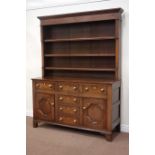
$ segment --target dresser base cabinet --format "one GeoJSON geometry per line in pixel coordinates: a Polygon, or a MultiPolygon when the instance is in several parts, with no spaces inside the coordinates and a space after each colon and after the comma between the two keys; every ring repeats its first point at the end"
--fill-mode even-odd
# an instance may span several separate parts
{"type": "Polygon", "coordinates": [[[68,127],[98,132],[104,134],[107,140],[112,140],[112,134],[113,130],[118,129],[120,125],[120,81],[112,81],[104,82],[95,80],[90,82],[81,80],[73,81],[69,79],[64,80],[64,79],[59,80],[53,79],[33,79],[33,126],[38,127],[38,122],[44,122],[68,127]]]}

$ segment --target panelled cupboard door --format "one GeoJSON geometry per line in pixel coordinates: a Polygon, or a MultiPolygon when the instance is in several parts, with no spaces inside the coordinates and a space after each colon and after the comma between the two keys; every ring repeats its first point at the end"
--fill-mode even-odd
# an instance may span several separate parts
{"type": "Polygon", "coordinates": [[[54,120],[54,96],[50,94],[46,93],[36,93],[35,96],[35,101],[34,110],[35,108],[34,115],[35,119],[43,120],[48,121],[54,120]]]}
{"type": "Polygon", "coordinates": [[[105,129],[106,125],[106,100],[102,99],[90,98],[84,98],[83,101],[83,105],[82,109],[83,111],[82,116],[83,122],[83,126],[94,129],[105,129]]]}

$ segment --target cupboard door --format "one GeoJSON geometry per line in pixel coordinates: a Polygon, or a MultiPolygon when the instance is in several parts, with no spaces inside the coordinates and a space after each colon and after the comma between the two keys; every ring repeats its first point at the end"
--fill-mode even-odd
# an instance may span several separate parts
{"type": "Polygon", "coordinates": [[[44,93],[36,93],[35,98],[34,113],[35,120],[36,119],[48,121],[50,121],[54,120],[54,96],[50,94],[44,93]]]}
{"type": "Polygon", "coordinates": [[[90,128],[97,129],[104,129],[106,124],[106,100],[102,99],[90,98],[84,98],[83,101],[82,112],[83,126],[90,128]]]}

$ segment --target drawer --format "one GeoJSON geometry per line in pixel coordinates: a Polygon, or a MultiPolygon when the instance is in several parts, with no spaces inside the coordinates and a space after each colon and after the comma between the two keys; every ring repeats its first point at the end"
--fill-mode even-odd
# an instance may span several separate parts
{"type": "Polygon", "coordinates": [[[69,117],[61,115],[60,114],[57,118],[57,122],[63,124],[67,125],[71,125],[75,126],[79,125],[79,119],[75,117],[69,117]]]}
{"type": "Polygon", "coordinates": [[[58,81],[56,88],[58,92],[69,93],[74,93],[72,94],[79,93],[80,88],[79,90],[79,84],[75,83],[60,82],[59,83],[58,81]]]}
{"type": "Polygon", "coordinates": [[[95,84],[83,84],[82,87],[82,94],[85,96],[100,97],[106,97],[107,92],[106,87],[105,85],[95,84]]]}
{"type": "Polygon", "coordinates": [[[70,106],[66,106],[60,105],[57,107],[57,112],[60,114],[66,115],[70,116],[68,115],[73,116],[79,116],[79,107],[70,106]]]}
{"type": "Polygon", "coordinates": [[[53,83],[49,81],[38,81],[36,82],[35,83],[35,89],[37,90],[50,91],[54,91],[54,83],[53,83]]]}
{"type": "Polygon", "coordinates": [[[56,98],[57,103],[61,104],[74,105],[79,105],[80,103],[80,98],[78,97],[67,95],[57,95],[56,98]]]}

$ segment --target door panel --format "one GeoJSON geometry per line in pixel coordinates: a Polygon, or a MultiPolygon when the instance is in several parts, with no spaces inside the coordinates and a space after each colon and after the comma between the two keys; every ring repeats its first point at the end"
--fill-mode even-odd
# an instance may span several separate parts
{"type": "Polygon", "coordinates": [[[50,94],[44,93],[36,93],[35,100],[35,104],[34,106],[35,110],[34,114],[35,119],[39,119],[43,120],[50,121],[54,119],[54,96],[50,94]]]}
{"type": "Polygon", "coordinates": [[[92,128],[95,129],[104,129],[106,124],[106,100],[102,99],[88,98],[84,98],[83,101],[83,108],[82,106],[83,112],[82,111],[83,116],[82,117],[83,121],[83,125],[86,127],[92,128]]]}

